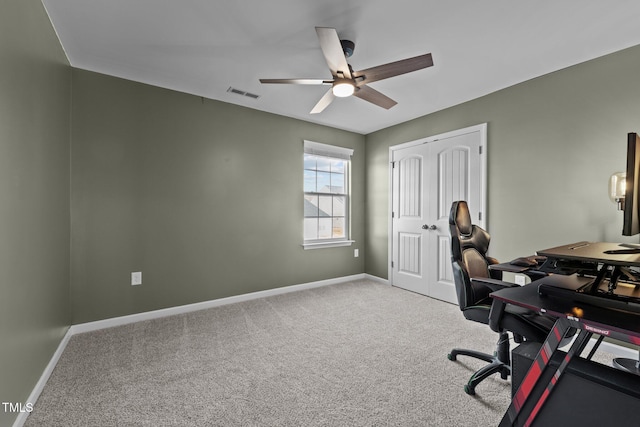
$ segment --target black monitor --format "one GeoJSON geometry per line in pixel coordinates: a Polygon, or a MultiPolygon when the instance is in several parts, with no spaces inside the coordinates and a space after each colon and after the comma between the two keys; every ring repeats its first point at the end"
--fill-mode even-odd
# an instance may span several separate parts
{"type": "Polygon", "coordinates": [[[624,218],[622,235],[627,236],[632,236],[640,233],[640,136],[635,133],[629,133],[627,143],[627,156],[626,179],[624,209],[624,218]]]}

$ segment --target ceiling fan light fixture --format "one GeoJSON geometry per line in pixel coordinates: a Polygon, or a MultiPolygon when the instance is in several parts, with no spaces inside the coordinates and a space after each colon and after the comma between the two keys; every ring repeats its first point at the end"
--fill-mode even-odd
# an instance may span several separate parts
{"type": "Polygon", "coordinates": [[[336,80],[332,88],[333,94],[337,97],[347,97],[353,95],[355,88],[354,84],[350,81],[345,79],[343,80],[336,80]]]}
{"type": "Polygon", "coordinates": [[[430,53],[417,56],[368,68],[364,70],[354,71],[346,59],[353,53],[355,45],[352,41],[339,39],[336,28],[316,27],[316,31],[322,52],[334,80],[320,79],[260,79],[260,83],[310,85],[332,85],[311,110],[309,114],[319,114],[338,97],[342,98],[353,95],[358,98],[388,110],[398,103],[397,102],[367,85],[370,83],[412,72],[433,66],[433,61],[430,53]]]}

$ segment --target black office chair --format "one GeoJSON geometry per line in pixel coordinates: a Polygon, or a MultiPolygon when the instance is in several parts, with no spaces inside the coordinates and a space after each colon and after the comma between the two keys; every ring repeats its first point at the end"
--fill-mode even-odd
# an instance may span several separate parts
{"type": "Polygon", "coordinates": [[[490,236],[485,230],[472,224],[467,203],[463,201],[457,201],[452,204],[449,220],[451,235],[453,273],[459,306],[466,319],[490,325],[499,335],[496,350],[493,355],[471,350],[455,348],[449,353],[448,358],[455,361],[458,355],[468,356],[483,360],[490,363],[474,373],[464,388],[467,394],[474,395],[476,386],[486,378],[495,373],[500,373],[502,379],[507,379],[511,372],[510,359],[509,332],[513,333],[514,341],[518,343],[525,341],[543,342],[556,320],[518,307],[508,305],[496,320],[490,321],[490,315],[492,300],[489,294],[497,290],[518,285],[501,281],[501,271],[489,270],[489,265],[499,262],[485,254],[489,248],[490,236]]]}

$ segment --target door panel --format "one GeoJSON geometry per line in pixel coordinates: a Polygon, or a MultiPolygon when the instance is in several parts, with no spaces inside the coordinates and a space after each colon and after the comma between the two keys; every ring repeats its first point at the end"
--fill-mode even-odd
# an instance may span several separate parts
{"type": "Polygon", "coordinates": [[[423,200],[422,185],[422,168],[423,156],[412,156],[401,159],[398,163],[399,172],[400,198],[399,218],[421,218],[423,206],[422,205],[423,200]]]}
{"type": "Polygon", "coordinates": [[[448,302],[457,303],[457,298],[451,265],[451,244],[448,220],[450,209],[453,202],[457,200],[465,200],[477,211],[480,206],[481,188],[482,181],[480,163],[480,147],[481,139],[477,132],[453,136],[448,138],[442,138],[429,144],[430,148],[428,159],[430,195],[431,202],[428,216],[437,228],[429,233],[427,246],[431,249],[425,267],[428,286],[428,295],[448,302]]]}
{"type": "Polygon", "coordinates": [[[486,127],[480,126],[432,138],[408,147],[392,151],[392,160],[395,164],[392,175],[392,219],[391,252],[392,262],[391,277],[393,285],[453,303],[457,302],[450,259],[451,255],[448,219],[451,204],[457,200],[466,200],[469,205],[474,223],[484,227],[484,219],[481,214],[484,209],[484,162],[483,155],[486,127]]]}
{"type": "Polygon", "coordinates": [[[442,281],[449,283],[453,283],[453,274],[451,264],[450,254],[451,240],[449,236],[440,235],[438,238],[438,252],[437,250],[438,257],[437,280],[442,281]]]}
{"type": "Polygon", "coordinates": [[[438,194],[442,197],[438,199],[438,218],[448,217],[449,212],[452,202],[459,200],[468,200],[469,194],[468,178],[470,155],[468,147],[457,146],[450,149],[446,149],[442,152],[438,153],[438,165],[439,169],[438,178],[438,194]]]}
{"type": "Polygon", "coordinates": [[[422,264],[422,236],[419,234],[403,233],[399,233],[399,263],[398,268],[401,273],[406,274],[411,274],[421,278],[422,264]]]}
{"type": "Polygon", "coordinates": [[[422,228],[425,209],[424,180],[424,149],[420,147],[413,147],[398,151],[393,171],[393,192],[392,196],[394,223],[393,244],[392,242],[394,264],[392,281],[399,283],[405,289],[424,294],[426,290],[426,279],[424,275],[424,263],[426,244],[422,228]]]}

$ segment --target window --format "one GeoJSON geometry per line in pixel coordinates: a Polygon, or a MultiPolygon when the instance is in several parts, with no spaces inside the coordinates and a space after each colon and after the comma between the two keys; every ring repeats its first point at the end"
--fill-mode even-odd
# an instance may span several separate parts
{"type": "Polygon", "coordinates": [[[349,173],[350,161],[354,150],[309,141],[305,141],[304,146],[304,245],[305,249],[324,247],[349,245],[353,242],[349,238],[349,173]]]}

